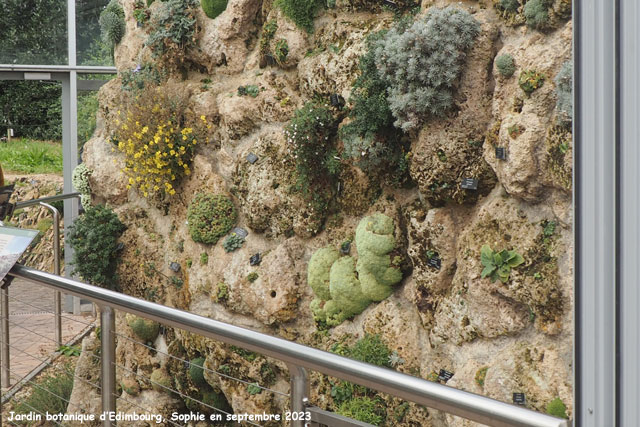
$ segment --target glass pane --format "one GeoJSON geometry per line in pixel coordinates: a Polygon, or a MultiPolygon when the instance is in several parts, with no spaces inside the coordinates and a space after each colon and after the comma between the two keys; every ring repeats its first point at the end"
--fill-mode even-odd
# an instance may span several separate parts
{"type": "Polygon", "coordinates": [[[49,64],[56,65],[67,64],[67,17],[66,2],[59,0],[3,0],[0,5],[0,63],[7,64],[49,64]]]}
{"type": "Polygon", "coordinates": [[[99,18],[102,11],[108,3],[108,0],[76,0],[76,30],[77,52],[77,65],[113,65],[113,59],[109,47],[103,42],[100,32],[99,18]]]}

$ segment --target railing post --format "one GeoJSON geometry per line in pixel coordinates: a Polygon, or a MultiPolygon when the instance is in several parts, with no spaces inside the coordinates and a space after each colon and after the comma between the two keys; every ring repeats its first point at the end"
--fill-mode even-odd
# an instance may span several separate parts
{"type": "Polygon", "coordinates": [[[291,427],[304,427],[306,417],[304,414],[308,405],[309,401],[308,399],[310,387],[307,371],[302,367],[297,365],[289,364],[288,366],[290,374],[290,395],[291,423],[291,427]]]}
{"type": "MultiPolygon", "coordinates": [[[[60,253],[60,213],[54,206],[40,201],[40,205],[50,210],[53,216],[53,240],[54,262],[54,274],[58,276],[60,275],[61,266],[60,253]]],[[[54,291],[54,315],[55,337],[58,347],[63,346],[62,337],[61,312],[61,295],[59,291],[54,291]]]]}
{"type": "Polygon", "coordinates": [[[112,423],[109,419],[110,413],[115,413],[116,409],[116,396],[115,353],[115,312],[110,306],[100,306],[101,316],[101,364],[102,410],[105,417],[103,423],[103,427],[111,427],[112,423]]]}
{"type": "Polygon", "coordinates": [[[1,320],[2,342],[0,346],[1,348],[1,360],[2,368],[0,376],[1,378],[1,382],[7,389],[10,385],[10,360],[9,347],[10,343],[9,324],[9,308],[8,293],[9,283],[5,281],[2,285],[0,297],[1,303],[0,302],[1,310],[1,320]]]}
{"type": "MultiPolygon", "coordinates": [[[[3,415],[2,417],[3,412],[2,397],[2,388],[5,383],[1,374],[0,377],[0,427],[2,427],[3,419],[3,415]]],[[[9,310],[5,311],[4,305],[1,303],[4,298],[0,293],[0,312],[1,310],[0,316],[4,319],[5,314],[9,310]]],[[[1,333],[1,339],[3,343],[5,340],[5,335],[4,331],[0,331],[1,333]]],[[[5,355],[1,353],[2,363],[3,363],[5,359],[5,355]]],[[[4,285],[4,278],[0,283],[4,285]]]]}

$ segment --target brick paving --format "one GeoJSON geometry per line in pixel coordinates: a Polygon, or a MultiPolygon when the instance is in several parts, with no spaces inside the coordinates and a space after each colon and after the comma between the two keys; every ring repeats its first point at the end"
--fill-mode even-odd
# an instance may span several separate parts
{"type": "MultiPolygon", "coordinates": [[[[9,288],[9,316],[10,356],[11,384],[14,384],[37,367],[53,353],[56,349],[53,311],[54,307],[54,291],[46,287],[15,279],[9,288]]],[[[63,342],[68,342],[82,332],[95,319],[90,312],[82,315],[73,315],[69,313],[63,313],[62,324],[63,342]]],[[[2,384],[3,389],[7,384],[2,384]]]]}

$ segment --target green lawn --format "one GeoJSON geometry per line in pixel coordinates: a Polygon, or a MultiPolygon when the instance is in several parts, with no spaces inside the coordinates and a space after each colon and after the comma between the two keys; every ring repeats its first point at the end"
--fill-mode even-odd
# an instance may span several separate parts
{"type": "Polygon", "coordinates": [[[25,139],[11,141],[10,143],[4,142],[0,143],[0,164],[5,171],[17,173],[45,173],[62,174],[63,167],[62,150],[61,143],[37,141],[25,139]]]}

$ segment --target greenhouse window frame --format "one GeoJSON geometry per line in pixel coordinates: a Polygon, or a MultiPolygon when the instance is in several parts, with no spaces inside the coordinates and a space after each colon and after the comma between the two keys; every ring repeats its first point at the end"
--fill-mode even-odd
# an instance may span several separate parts
{"type": "MultiPolygon", "coordinates": [[[[574,137],[577,148],[574,152],[574,281],[575,285],[574,410],[575,425],[590,427],[613,426],[632,426],[640,417],[640,369],[637,358],[640,353],[640,287],[638,283],[640,275],[640,153],[640,85],[637,77],[640,73],[640,30],[637,25],[640,20],[640,6],[636,0],[574,0],[574,92],[575,100],[574,137]]],[[[77,93],[79,88],[78,73],[116,73],[115,67],[78,67],[76,63],[75,0],[67,0],[68,16],[68,66],[0,65],[0,78],[18,79],[18,73],[46,71],[61,79],[63,86],[63,143],[65,192],[72,192],[71,173],[77,162],[77,93]]],[[[67,201],[65,205],[65,227],[70,225],[78,210],[78,201],[67,201]]],[[[67,246],[64,261],[70,262],[71,250],[67,246]]]]}

